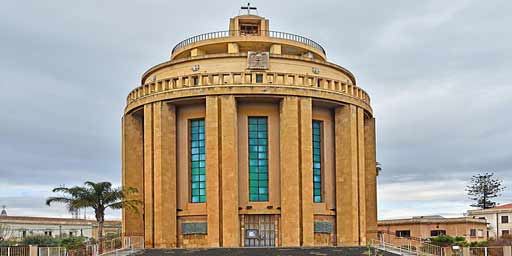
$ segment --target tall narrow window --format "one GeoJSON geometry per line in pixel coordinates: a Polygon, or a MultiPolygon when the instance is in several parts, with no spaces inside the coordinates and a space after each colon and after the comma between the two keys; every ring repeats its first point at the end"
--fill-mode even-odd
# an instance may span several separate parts
{"type": "Polygon", "coordinates": [[[249,197],[250,201],[268,201],[269,194],[268,187],[269,180],[268,177],[268,128],[267,117],[248,117],[248,129],[249,161],[249,197]]]}
{"type": "Polygon", "coordinates": [[[321,138],[322,122],[315,120],[312,123],[312,133],[313,155],[313,202],[322,202],[322,181],[321,170],[322,154],[321,145],[322,143],[321,138]]]}
{"type": "Polygon", "coordinates": [[[191,203],[202,203],[206,202],[206,180],[205,157],[205,124],[204,119],[193,119],[189,121],[189,128],[190,162],[190,181],[191,203]]]}
{"type": "Polygon", "coordinates": [[[263,81],[263,74],[256,74],[255,77],[256,83],[262,83],[263,81]]]}

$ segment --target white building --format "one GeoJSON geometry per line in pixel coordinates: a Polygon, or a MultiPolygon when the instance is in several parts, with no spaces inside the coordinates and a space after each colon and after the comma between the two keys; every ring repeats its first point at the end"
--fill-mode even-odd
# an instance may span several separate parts
{"type": "Polygon", "coordinates": [[[489,225],[488,231],[489,233],[489,238],[493,238],[500,237],[504,235],[512,234],[512,203],[498,206],[494,208],[487,209],[473,210],[468,210],[468,216],[473,216],[479,218],[485,218],[489,225]]]}
{"type": "MultiPolygon", "coordinates": [[[[92,238],[97,238],[97,224],[95,220],[64,218],[33,217],[19,216],[7,216],[7,214],[0,214],[0,240],[15,239],[21,239],[28,236],[43,235],[55,237],[59,237],[80,236],[92,238]]],[[[121,230],[121,221],[105,221],[104,226],[104,234],[120,234],[121,230]]]]}

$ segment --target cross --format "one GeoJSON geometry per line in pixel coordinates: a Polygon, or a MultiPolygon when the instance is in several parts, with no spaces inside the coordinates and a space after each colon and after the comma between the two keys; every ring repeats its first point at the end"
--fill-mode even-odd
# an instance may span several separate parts
{"type": "Polygon", "coordinates": [[[247,6],[243,6],[242,5],[241,10],[247,10],[247,14],[250,15],[251,10],[257,10],[257,7],[251,7],[249,2],[248,4],[247,2],[247,6]]]}

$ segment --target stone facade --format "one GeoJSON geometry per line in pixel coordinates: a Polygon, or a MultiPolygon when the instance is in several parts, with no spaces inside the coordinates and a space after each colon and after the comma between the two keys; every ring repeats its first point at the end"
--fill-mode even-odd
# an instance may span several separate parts
{"type": "Polygon", "coordinates": [[[123,236],[144,236],[146,248],[276,246],[360,246],[377,237],[375,122],[368,94],[357,86],[354,75],[342,67],[327,61],[324,49],[312,40],[292,34],[270,31],[268,19],[252,15],[243,15],[231,18],[229,31],[204,34],[183,41],[172,50],[171,60],[150,68],[142,77],[141,85],[129,93],[123,119],[123,186],[136,188],[138,192],[134,197],[144,202],[141,212],[123,211],[123,236]]]}
{"type": "Polygon", "coordinates": [[[465,237],[467,242],[482,241],[488,240],[487,229],[488,224],[485,219],[482,219],[470,217],[462,217],[450,218],[436,217],[422,216],[408,219],[383,220],[378,222],[378,229],[381,234],[389,234],[398,237],[406,237],[426,239],[442,234],[448,235],[454,237],[465,237]]]}

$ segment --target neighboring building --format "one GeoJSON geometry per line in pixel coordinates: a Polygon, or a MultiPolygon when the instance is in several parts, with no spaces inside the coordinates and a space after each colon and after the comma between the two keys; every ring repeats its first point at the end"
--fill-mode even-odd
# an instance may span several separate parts
{"type": "Polygon", "coordinates": [[[241,15],[231,19],[228,31],[207,33],[183,41],[173,48],[170,60],[150,68],[142,77],[141,85],[129,93],[123,119],[123,186],[136,188],[140,193],[134,197],[143,201],[145,207],[139,212],[125,210],[123,214],[123,235],[128,236],[144,236],[147,248],[180,247],[329,246],[364,246],[377,235],[375,125],[368,94],[357,85],[353,74],[341,66],[328,62],[323,48],[312,40],[293,34],[269,31],[269,20],[256,15],[241,15]]]}
{"type": "Polygon", "coordinates": [[[468,210],[468,216],[473,216],[479,218],[485,218],[489,224],[489,237],[496,238],[497,236],[508,235],[512,234],[512,204],[507,204],[499,206],[493,208],[482,210],[484,209],[476,210],[468,210]]]}
{"type": "MultiPolygon", "coordinates": [[[[21,216],[0,216],[0,224],[4,230],[5,236],[3,239],[21,239],[27,236],[43,235],[55,237],[84,236],[97,239],[97,224],[95,220],[76,219],[66,218],[31,217],[21,216]]],[[[103,234],[120,234],[121,230],[121,221],[105,221],[103,234]]]]}
{"type": "Polygon", "coordinates": [[[378,221],[378,229],[380,233],[390,234],[399,237],[408,237],[426,239],[442,235],[465,237],[468,242],[487,240],[487,222],[483,219],[468,217],[446,218],[439,216],[422,216],[406,219],[382,220],[378,221]]]}

